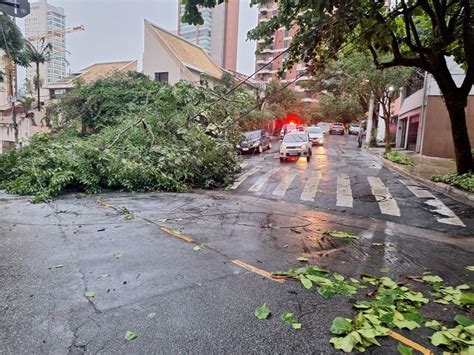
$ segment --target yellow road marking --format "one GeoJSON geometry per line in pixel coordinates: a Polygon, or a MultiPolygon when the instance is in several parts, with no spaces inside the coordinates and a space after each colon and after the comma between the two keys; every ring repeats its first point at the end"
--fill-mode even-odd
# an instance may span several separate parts
{"type": "Polygon", "coordinates": [[[189,243],[195,243],[195,240],[177,231],[164,227],[160,227],[160,230],[170,235],[185,241],[189,243]]]}
{"type": "Polygon", "coordinates": [[[418,351],[425,355],[431,355],[434,353],[433,352],[419,344],[405,337],[398,333],[391,331],[388,335],[393,338],[418,351]]]}
{"type": "Polygon", "coordinates": [[[280,283],[282,283],[286,280],[279,278],[277,278],[273,277],[272,273],[266,271],[255,267],[239,260],[234,260],[231,262],[249,271],[253,272],[273,281],[280,283]]]}

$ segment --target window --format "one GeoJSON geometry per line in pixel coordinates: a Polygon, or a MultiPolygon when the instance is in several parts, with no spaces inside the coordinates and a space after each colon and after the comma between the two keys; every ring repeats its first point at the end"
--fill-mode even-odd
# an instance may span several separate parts
{"type": "Polygon", "coordinates": [[[155,73],[155,81],[161,82],[165,82],[168,83],[169,77],[168,72],[159,72],[155,73]]]}

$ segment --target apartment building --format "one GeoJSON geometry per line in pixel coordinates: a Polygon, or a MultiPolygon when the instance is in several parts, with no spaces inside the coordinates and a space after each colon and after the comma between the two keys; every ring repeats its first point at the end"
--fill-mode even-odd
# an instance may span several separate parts
{"type": "MultiPolygon", "coordinates": [[[[42,0],[31,4],[31,12],[25,19],[25,38],[46,34],[57,34],[57,36],[51,37],[46,39],[44,44],[51,43],[52,48],[51,61],[40,66],[40,77],[42,81],[42,86],[44,87],[51,83],[56,82],[66,77],[66,42],[65,38],[66,24],[66,17],[64,9],[48,4],[47,0],[42,0]]],[[[31,80],[36,75],[34,65],[27,69],[26,77],[31,80]]],[[[48,94],[48,90],[41,90],[41,96],[46,98],[48,94]]],[[[31,43],[36,46],[41,46],[41,42],[38,40],[31,43]]]]}
{"type": "Polygon", "coordinates": [[[201,10],[204,23],[196,26],[180,22],[184,11],[184,5],[178,0],[179,11],[178,26],[177,34],[190,42],[198,45],[208,54],[219,67],[234,71],[236,70],[237,57],[239,6],[240,0],[228,0],[211,9],[204,8],[201,10]]]}

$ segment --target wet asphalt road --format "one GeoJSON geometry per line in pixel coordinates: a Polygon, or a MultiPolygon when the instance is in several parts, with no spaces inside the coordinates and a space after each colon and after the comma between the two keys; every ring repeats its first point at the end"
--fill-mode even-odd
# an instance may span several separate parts
{"type": "Polygon", "coordinates": [[[267,199],[282,200],[336,213],[387,220],[405,225],[414,226],[460,235],[474,235],[474,209],[423,186],[383,167],[379,159],[366,151],[357,147],[357,136],[325,136],[325,146],[316,146],[312,148],[313,155],[310,163],[304,158],[279,163],[279,142],[274,142],[272,149],[261,154],[248,154],[243,156],[245,172],[231,190],[237,193],[256,196],[267,199]]]}
{"type": "MultiPolygon", "coordinates": [[[[225,191],[195,191],[191,193],[106,194],[98,196],[69,195],[47,204],[30,204],[28,199],[0,193],[0,354],[66,354],[233,353],[335,353],[329,342],[329,327],[335,316],[352,316],[351,304],[357,299],[364,299],[366,290],[350,299],[338,295],[326,301],[312,290],[305,290],[296,282],[277,283],[240,267],[231,261],[238,260],[267,271],[284,270],[302,265],[295,258],[305,256],[312,263],[349,276],[358,276],[361,272],[390,276],[428,294],[422,285],[410,282],[406,277],[429,270],[443,277],[448,284],[474,283],[474,277],[464,267],[473,264],[472,210],[433,192],[434,196],[460,218],[465,227],[441,223],[436,219],[447,217],[430,212],[432,208],[398,181],[400,177],[383,168],[349,143],[354,137],[329,137],[326,148],[316,148],[310,166],[304,161],[280,164],[270,153],[244,159],[250,169],[259,163],[259,171],[242,181],[236,189],[225,191]],[[367,176],[379,177],[396,201],[401,216],[382,214],[376,201],[361,202],[358,196],[370,195],[367,176]],[[353,208],[337,206],[337,174],[347,174],[353,198],[353,208]],[[288,168],[271,178],[267,190],[249,191],[266,167],[288,168]],[[305,176],[312,177],[319,168],[322,175],[312,201],[301,200],[305,176]],[[343,241],[322,236],[322,230],[344,230],[359,235],[359,240],[343,241]],[[279,319],[283,311],[291,311],[303,325],[297,332],[279,319]],[[252,313],[266,301],[274,314],[268,321],[258,321],[252,313]],[[188,242],[164,232],[163,227],[178,231],[195,241],[188,242]],[[128,342],[123,340],[126,330],[138,332],[138,339],[128,342]],[[96,292],[96,297],[87,299],[83,294],[87,291],[96,292]],[[285,178],[285,173],[294,177],[277,188],[285,178]],[[197,243],[204,247],[201,251],[192,250],[197,243]],[[358,160],[357,164],[350,165],[349,160],[358,160]]],[[[448,322],[463,310],[431,304],[422,311],[426,317],[448,322]]],[[[433,350],[427,337],[431,333],[423,329],[400,333],[433,350]]],[[[379,354],[396,353],[397,341],[384,337],[381,348],[373,348],[368,353],[379,354]]],[[[347,204],[347,180],[342,179],[345,195],[338,200],[347,204]]],[[[393,211],[393,204],[389,203],[388,211],[393,211]]]]}

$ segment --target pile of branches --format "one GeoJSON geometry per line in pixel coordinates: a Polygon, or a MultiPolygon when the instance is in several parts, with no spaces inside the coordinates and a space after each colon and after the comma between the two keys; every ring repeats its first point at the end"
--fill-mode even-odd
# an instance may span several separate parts
{"type": "Polygon", "coordinates": [[[239,169],[239,161],[233,147],[240,134],[235,119],[252,105],[252,99],[243,91],[236,91],[222,104],[211,105],[225,88],[196,87],[183,82],[173,86],[153,81],[143,75],[131,72],[127,74],[118,74],[84,85],[78,83],[77,87],[47,109],[47,120],[53,131],[33,136],[28,145],[0,156],[0,188],[15,193],[34,196],[34,201],[45,201],[64,192],[77,191],[96,193],[106,190],[135,191],[184,191],[193,186],[208,188],[223,186],[231,182],[233,174],[239,169]]]}

